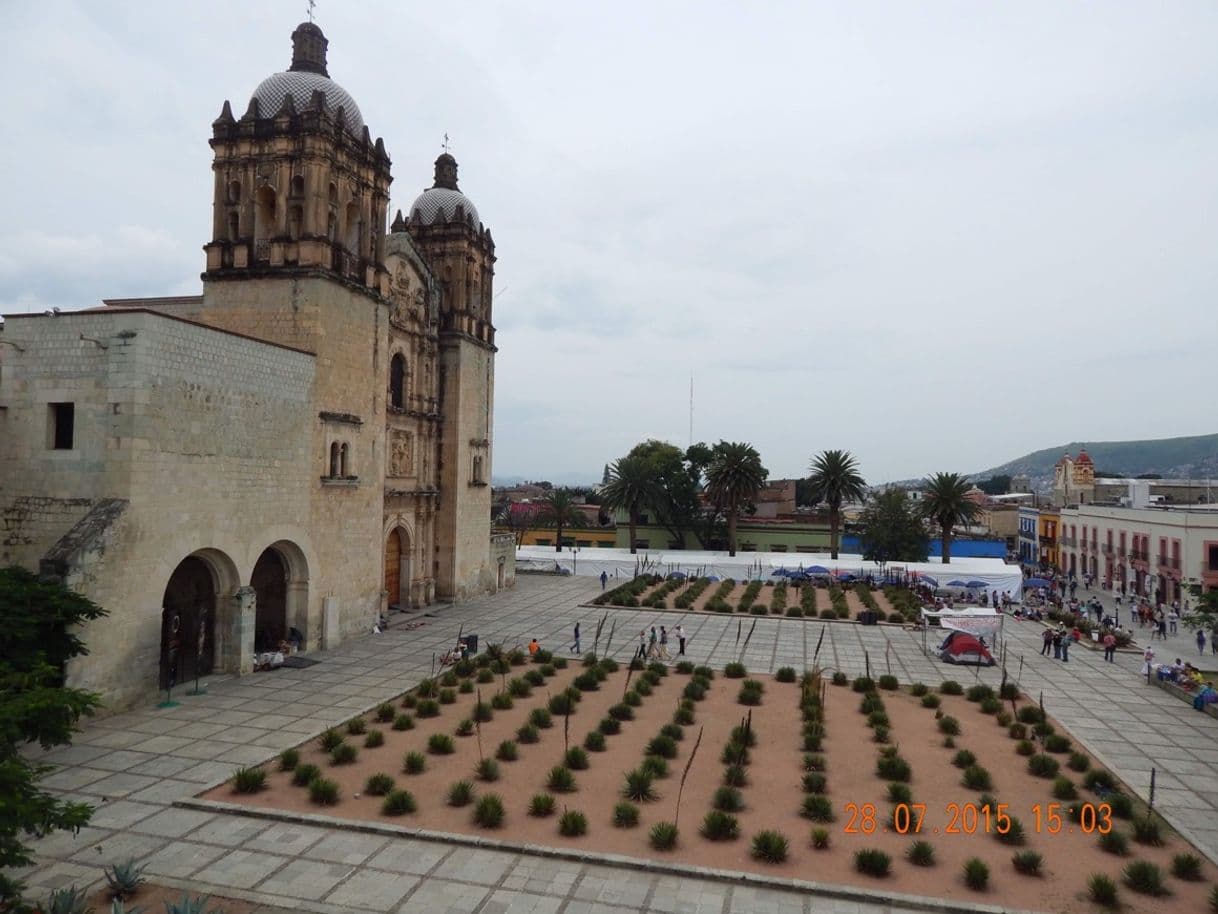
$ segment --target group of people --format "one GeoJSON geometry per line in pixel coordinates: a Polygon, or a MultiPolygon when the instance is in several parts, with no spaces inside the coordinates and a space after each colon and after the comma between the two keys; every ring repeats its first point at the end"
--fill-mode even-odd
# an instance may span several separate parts
{"type": "MultiPolygon", "coordinates": [[[[672,657],[668,648],[670,636],[666,626],[660,626],[657,633],[657,626],[652,626],[649,635],[646,629],[640,630],[638,638],[638,647],[635,656],[642,659],[668,660],[672,657]]],[[[678,656],[685,655],[687,638],[683,627],[679,624],[673,628],[672,635],[678,643],[678,656]]]]}
{"type": "Polygon", "coordinates": [[[1053,659],[1068,662],[1070,646],[1081,639],[1081,631],[1076,628],[1072,631],[1067,631],[1064,625],[1059,625],[1057,629],[1046,628],[1042,635],[1043,644],[1041,654],[1046,657],[1052,649],[1053,659]]]}

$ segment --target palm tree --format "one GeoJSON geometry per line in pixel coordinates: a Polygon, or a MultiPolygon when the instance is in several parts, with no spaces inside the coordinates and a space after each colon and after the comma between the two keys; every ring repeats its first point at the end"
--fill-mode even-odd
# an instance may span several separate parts
{"type": "Polygon", "coordinates": [[[832,559],[838,558],[840,540],[841,506],[847,500],[860,501],[865,497],[866,483],[859,472],[855,458],[845,450],[826,450],[815,457],[811,463],[809,480],[812,498],[818,503],[823,503],[828,506],[829,514],[832,559]]]}
{"type": "Polygon", "coordinates": [[[539,499],[541,507],[541,521],[547,524],[553,524],[557,529],[555,552],[562,552],[562,535],[564,527],[584,527],[584,514],[579,508],[575,495],[568,488],[556,488],[549,491],[539,499]]]}
{"type": "Polygon", "coordinates": [[[941,531],[943,564],[950,564],[950,549],[952,530],[956,524],[974,520],[980,511],[979,506],[967,497],[973,485],[964,477],[955,473],[939,472],[927,478],[922,499],[922,513],[939,525],[941,531]]]}
{"type": "Polygon", "coordinates": [[[757,494],[765,483],[768,472],[761,463],[760,455],[751,445],[741,442],[720,442],[713,450],[713,456],[706,470],[706,493],[716,505],[727,513],[728,525],[729,555],[736,556],[736,526],[739,513],[757,494]]]}
{"type": "Polygon", "coordinates": [[[616,461],[607,468],[607,480],[600,491],[605,507],[627,511],[629,522],[629,545],[631,553],[636,553],[636,533],[640,515],[644,507],[654,503],[659,493],[659,486],[650,462],[640,456],[627,456],[616,461]]]}

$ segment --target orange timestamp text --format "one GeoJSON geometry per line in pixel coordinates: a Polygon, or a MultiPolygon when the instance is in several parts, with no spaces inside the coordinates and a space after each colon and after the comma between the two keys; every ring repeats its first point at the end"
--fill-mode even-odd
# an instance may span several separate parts
{"type": "MultiPolygon", "coordinates": [[[[874,804],[847,803],[845,807],[846,819],[843,833],[871,835],[878,831],[902,834],[1008,834],[1014,825],[1008,804],[979,804],[969,802],[945,804],[940,821],[927,821],[927,803],[896,803],[886,821],[881,819],[874,804]]],[[[1109,803],[1083,803],[1076,806],[1076,817],[1065,816],[1067,807],[1061,803],[1031,804],[1030,810],[1034,833],[1054,835],[1061,833],[1108,834],[1112,829],[1112,810],[1109,803]]]]}

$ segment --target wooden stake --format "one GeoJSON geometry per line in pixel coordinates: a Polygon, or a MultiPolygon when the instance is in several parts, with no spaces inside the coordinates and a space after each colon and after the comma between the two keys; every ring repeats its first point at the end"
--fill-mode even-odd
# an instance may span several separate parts
{"type": "Polygon", "coordinates": [[[702,740],[704,727],[700,727],[698,735],[691,751],[680,781],[674,816],[674,826],[679,825],[679,815],[684,786],[689,772],[702,740]]]}

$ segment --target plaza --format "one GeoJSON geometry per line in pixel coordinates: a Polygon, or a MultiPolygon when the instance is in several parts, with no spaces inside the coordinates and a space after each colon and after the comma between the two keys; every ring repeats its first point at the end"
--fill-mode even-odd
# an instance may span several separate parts
{"type": "MultiPolygon", "coordinates": [[[[462,628],[486,643],[524,644],[533,637],[561,654],[576,621],[582,622],[585,650],[603,610],[582,605],[601,590],[594,578],[522,576],[514,591],[432,610],[379,635],[368,635],[311,657],[317,665],[237,678],[212,678],[205,696],[179,696],[176,708],[151,705],[87,723],[72,745],[46,753],[41,760],[57,766],[46,786],[97,805],[92,823],[77,836],[57,832],[34,845],[37,863],[22,874],[36,899],[57,886],[99,884],[103,866],[132,857],[147,864],[147,877],[160,884],[248,900],[267,907],[316,912],[568,912],[610,914],[629,912],[857,912],[861,914],[926,909],[922,901],[820,887],[771,885],[764,880],[667,867],[660,861],[600,860],[591,855],[548,855],[480,840],[395,836],[328,825],[322,816],[271,819],[191,807],[191,797],[229,777],[237,766],[256,764],[418,684],[462,628]]],[[[1206,786],[1218,723],[1144,681],[1139,653],[1119,654],[1111,665],[1097,652],[1076,650],[1067,664],[1039,656],[1041,626],[1019,622],[1006,626],[1008,672],[1087,748],[1145,800],[1153,767],[1156,773],[1155,808],[1211,860],[1218,860],[1218,793],[1206,786]]],[[[753,671],[810,666],[823,629],[818,664],[853,675],[891,671],[902,682],[972,681],[973,670],[945,667],[922,654],[922,636],[894,627],[760,617],[746,648],[736,643],[740,618],[700,615],[686,619],[689,659],[718,666],[739,658],[753,671]]],[[[627,660],[643,627],[672,621],[672,613],[612,609],[605,631],[617,624],[611,655],[627,660]]],[[[1196,656],[1188,632],[1155,646],[1159,657],[1196,656]]],[[[998,668],[976,672],[982,682],[999,683],[998,668]]],[[[940,910],[972,910],[984,905],[948,906],[940,910]]]]}

